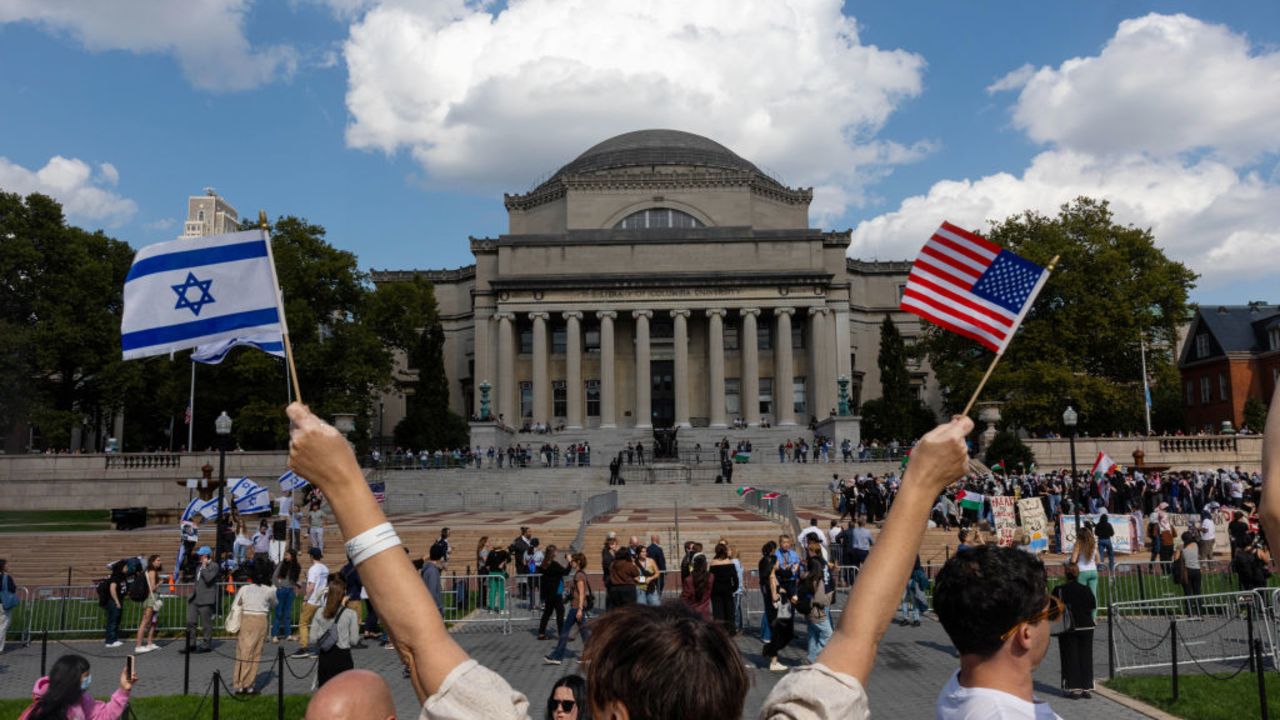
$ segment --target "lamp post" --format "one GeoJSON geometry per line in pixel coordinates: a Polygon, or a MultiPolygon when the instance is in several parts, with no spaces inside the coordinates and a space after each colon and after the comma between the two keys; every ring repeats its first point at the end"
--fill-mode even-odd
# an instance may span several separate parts
{"type": "MultiPolygon", "coordinates": [[[[1076,474],[1077,468],[1076,463],[1075,442],[1076,428],[1078,421],[1078,414],[1069,404],[1062,416],[1063,422],[1069,433],[1069,439],[1071,466],[1071,480],[1069,484],[1070,491],[1074,496],[1076,485],[1076,474]]],[[[1075,509],[1075,527],[1078,534],[1080,523],[1079,502],[1073,502],[1075,509]]]]}
{"type": "Polygon", "coordinates": [[[231,419],[224,410],[215,420],[215,429],[218,437],[219,455],[219,475],[217,515],[215,533],[215,563],[220,566],[222,561],[223,543],[223,517],[225,498],[225,457],[226,449],[233,423],[231,419]]]}

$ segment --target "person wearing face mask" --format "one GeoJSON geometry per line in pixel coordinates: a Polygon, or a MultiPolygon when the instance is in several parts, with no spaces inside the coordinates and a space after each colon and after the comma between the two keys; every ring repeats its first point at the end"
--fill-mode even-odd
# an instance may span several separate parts
{"type": "Polygon", "coordinates": [[[130,674],[127,666],[121,671],[118,687],[107,702],[96,701],[89,692],[92,680],[90,664],[84,657],[73,653],[61,657],[54,663],[48,675],[37,680],[32,691],[33,703],[24,711],[18,720],[116,720],[121,717],[129,701],[130,691],[138,679],[136,673],[130,674]]]}

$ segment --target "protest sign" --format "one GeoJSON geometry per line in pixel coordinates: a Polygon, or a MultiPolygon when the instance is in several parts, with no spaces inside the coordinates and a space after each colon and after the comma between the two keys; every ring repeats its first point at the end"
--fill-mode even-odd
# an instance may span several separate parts
{"type": "Polygon", "coordinates": [[[1030,539],[1030,547],[1037,552],[1048,550],[1049,542],[1048,533],[1049,527],[1040,498],[1030,498],[1018,501],[1018,508],[1021,518],[1022,529],[1030,539]]]}
{"type": "MultiPolygon", "coordinates": [[[[1137,551],[1136,540],[1136,530],[1137,526],[1133,517],[1126,515],[1109,515],[1108,520],[1115,532],[1112,538],[1112,547],[1117,554],[1129,554],[1137,551]]],[[[1076,532],[1074,515],[1060,517],[1061,552],[1068,555],[1074,548],[1076,532]]],[[[1082,527],[1086,521],[1096,526],[1101,518],[1101,514],[1081,514],[1079,519],[1082,527]]]]}
{"type": "Polygon", "coordinates": [[[1002,547],[1008,547],[1014,545],[1014,535],[1018,526],[1014,507],[1015,499],[1010,496],[993,496],[989,498],[993,514],[998,545],[1002,547]]]}

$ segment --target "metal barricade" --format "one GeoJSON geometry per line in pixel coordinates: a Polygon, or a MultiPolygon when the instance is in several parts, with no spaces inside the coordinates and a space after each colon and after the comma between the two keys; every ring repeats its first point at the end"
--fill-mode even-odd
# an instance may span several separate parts
{"type": "Polygon", "coordinates": [[[618,498],[616,490],[590,496],[582,506],[580,524],[574,540],[569,545],[570,551],[575,552],[581,551],[585,536],[587,526],[597,517],[604,514],[616,511],[618,507],[618,498]]]}
{"type": "Polygon", "coordinates": [[[447,627],[456,627],[497,625],[503,634],[509,634],[513,613],[512,599],[510,590],[516,579],[500,574],[482,574],[478,575],[448,575],[441,579],[441,598],[443,607],[439,608],[447,627]]]}
{"type": "MultiPolygon", "coordinates": [[[[1114,570],[1099,563],[1100,584],[1097,601],[1100,609],[1115,603],[1150,600],[1175,597],[1187,594],[1174,575],[1173,563],[1165,561],[1128,561],[1116,563],[1114,570]]],[[[1226,560],[1201,560],[1201,594],[1214,594],[1231,592],[1238,589],[1238,583],[1226,560]]]]}
{"type": "Polygon", "coordinates": [[[1265,610],[1265,597],[1253,592],[1228,592],[1191,596],[1185,596],[1113,603],[1108,621],[1115,671],[1169,668],[1177,657],[1177,665],[1204,665],[1249,661],[1252,638],[1262,638],[1267,646],[1263,651],[1275,657],[1273,616],[1265,610]],[[1174,653],[1175,634],[1177,645],[1176,657],[1174,653]]]}

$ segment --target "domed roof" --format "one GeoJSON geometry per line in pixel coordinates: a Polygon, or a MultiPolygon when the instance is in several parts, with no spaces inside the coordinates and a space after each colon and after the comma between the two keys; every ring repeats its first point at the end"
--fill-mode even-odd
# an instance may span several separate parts
{"type": "Polygon", "coordinates": [[[661,165],[676,165],[697,166],[764,175],[758,168],[719,143],[702,136],[682,131],[666,129],[648,129],[618,135],[595,145],[558,170],[551,179],[572,175],[591,173],[618,168],[661,165]]]}

